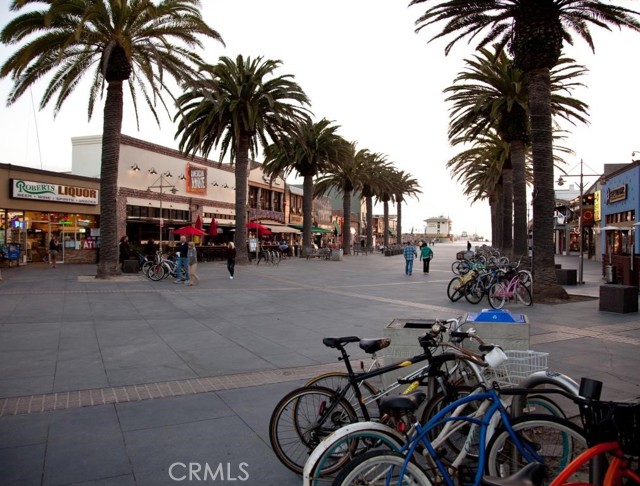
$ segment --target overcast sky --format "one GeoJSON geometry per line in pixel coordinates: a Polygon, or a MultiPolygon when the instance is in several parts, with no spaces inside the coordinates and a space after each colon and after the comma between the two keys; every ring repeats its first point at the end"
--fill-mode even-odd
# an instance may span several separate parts
{"type": "MultiPolygon", "coordinates": [[[[214,64],[220,56],[262,56],[283,61],[279,74],[292,74],[311,99],[315,119],[328,118],[341,127],[340,134],[363,148],[383,153],[400,169],[411,173],[420,182],[423,193],[418,200],[410,199],[403,208],[403,230],[424,229],[424,219],[441,215],[451,217],[456,234],[465,231],[490,237],[490,218],[488,204],[479,202],[471,206],[445,164],[454,153],[447,143],[448,112],[442,92],[463,67],[463,60],[473,53],[470,47],[462,43],[445,58],[443,41],[427,42],[435,28],[414,34],[414,22],[423,11],[423,6],[407,8],[408,1],[370,0],[203,0],[203,17],[223,36],[226,46],[210,43],[202,57],[214,64]]],[[[640,100],[638,94],[640,79],[640,62],[637,57],[640,35],[627,32],[595,30],[596,54],[579,41],[566,52],[591,70],[583,80],[587,87],[575,95],[590,105],[590,125],[571,128],[573,134],[565,144],[576,152],[567,159],[567,168],[577,175],[580,158],[585,161],[584,173],[600,172],[605,163],[629,163],[633,151],[640,151],[640,100]]],[[[102,133],[102,108],[98,106],[92,120],[87,122],[87,85],[78,87],[74,98],[68,100],[55,121],[51,107],[37,111],[44,82],[9,108],[5,102],[12,83],[6,79],[0,81],[0,131],[2,135],[0,162],[58,171],[69,171],[71,167],[71,137],[102,133]]],[[[132,105],[126,100],[122,133],[176,149],[175,128],[169,117],[161,118],[161,128],[142,110],[140,131],[136,126],[132,105]]],[[[0,22],[3,26],[9,16],[9,0],[0,0],[0,22]]],[[[13,49],[1,46],[0,62],[4,62],[13,49]]],[[[617,0],[616,4],[633,5],[631,1],[617,0]]],[[[217,160],[217,152],[210,157],[217,160]]]]}

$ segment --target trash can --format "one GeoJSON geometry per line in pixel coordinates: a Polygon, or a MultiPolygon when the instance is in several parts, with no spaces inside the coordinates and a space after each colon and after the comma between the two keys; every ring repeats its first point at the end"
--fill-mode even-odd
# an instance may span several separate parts
{"type": "Polygon", "coordinates": [[[605,279],[606,283],[616,283],[615,280],[615,266],[611,265],[605,265],[605,279]]]}
{"type": "Polygon", "coordinates": [[[343,249],[339,248],[341,249],[336,249],[331,252],[331,261],[342,261],[343,259],[343,249]]]}
{"type": "MultiPolygon", "coordinates": [[[[467,313],[464,323],[471,323],[485,343],[491,343],[499,345],[505,350],[528,350],[530,343],[530,331],[528,319],[525,314],[513,314],[507,310],[499,310],[485,309],[478,313],[467,313]]],[[[472,343],[465,343],[466,346],[477,346],[472,343]]],[[[467,328],[468,324],[463,327],[467,328]]]]}

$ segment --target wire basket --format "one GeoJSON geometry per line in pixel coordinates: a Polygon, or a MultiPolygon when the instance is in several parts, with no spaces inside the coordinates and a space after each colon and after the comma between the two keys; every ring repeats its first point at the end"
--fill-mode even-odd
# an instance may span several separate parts
{"type": "Polygon", "coordinates": [[[626,454],[634,456],[640,456],[640,403],[633,403],[596,401],[580,406],[581,417],[588,441],[590,446],[600,443],[618,440],[622,451],[626,454]]]}
{"type": "Polygon", "coordinates": [[[497,382],[501,385],[506,386],[517,386],[523,380],[533,373],[539,371],[546,371],[548,367],[547,364],[549,353],[539,352],[531,350],[505,350],[504,352],[507,356],[507,360],[496,368],[489,368],[487,372],[487,378],[497,382]]]}

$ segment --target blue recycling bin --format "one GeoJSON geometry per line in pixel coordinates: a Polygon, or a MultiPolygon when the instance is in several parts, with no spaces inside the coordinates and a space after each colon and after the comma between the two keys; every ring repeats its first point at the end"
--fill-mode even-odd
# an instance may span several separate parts
{"type": "Polygon", "coordinates": [[[478,313],[468,313],[466,321],[469,322],[480,322],[503,323],[526,323],[527,321],[525,314],[513,314],[508,310],[504,310],[484,309],[478,313]]]}
{"type": "Polygon", "coordinates": [[[464,322],[472,324],[477,330],[480,337],[487,343],[493,343],[502,346],[504,350],[528,350],[530,341],[530,332],[529,323],[526,315],[522,314],[514,314],[507,310],[484,309],[480,312],[467,314],[464,322]]]}
{"type": "Polygon", "coordinates": [[[2,255],[3,259],[9,261],[9,265],[13,260],[19,264],[20,254],[20,244],[6,244],[2,246],[2,255]]]}

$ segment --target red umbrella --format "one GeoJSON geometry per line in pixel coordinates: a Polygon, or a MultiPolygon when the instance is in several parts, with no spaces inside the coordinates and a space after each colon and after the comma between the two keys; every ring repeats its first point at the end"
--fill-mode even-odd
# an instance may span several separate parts
{"type": "Polygon", "coordinates": [[[186,226],[177,229],[172,233],[179,235],[205,236],[207,234],[203,231],[198,229],[193,226],[186,226]]]}
{"type": "Polygon", "coordinates": [[[203,226],[202,221],[200,217],[200,215],[198,215],[196,221],[194,225],[195,228],[202,231],[203,230],[203,226]]]}
{"type": "Polygon", "coordinates": [[[217,236],[218,232],[217,222],[216,222],[215,218],[212,218],[211,223],[209,228],[208,233],[210,236],[217,236]]]}
{"type": "Polygon", "coordinates": [[[260,234],[264,236],[268,236],[272,234],[272,232],[265,226],[259,223],[255,222],[250,222],[246,224],[247,229],[251,230],[255,230],[260,234]]]}

